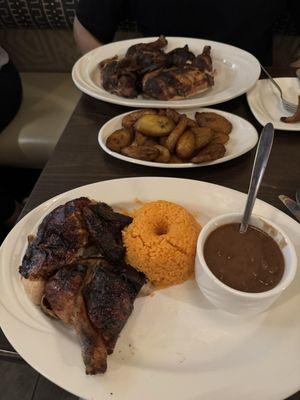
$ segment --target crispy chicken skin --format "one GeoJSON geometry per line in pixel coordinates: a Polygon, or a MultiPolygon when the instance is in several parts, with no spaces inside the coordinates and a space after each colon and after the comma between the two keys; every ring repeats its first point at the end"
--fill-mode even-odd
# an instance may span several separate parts
{"type": "Polygon", "coordinates": [[[156,41],[148,43],[139,43],[128,48],[127,53],[126,51],[126,56],[132,57],[139,53],[146,51],[153,52],[158,51],[165,47],[168,43],[166,39],[162,34],[156,41]]]}
{"type": "Polygon", "coordinates": [[[213,85],[214,81],[213,77],[210,75],[193,66],[186,66],[176,67],[165,70],[153,72],[145,75],[143,82],[143,91],[145,95],[160,100],[173,100],[180,99],[192,96],[199,92],[204,90],[213,85]]]}
{"type": "Polygon", "coordinates": [[[214,85],[214,79],[212,73],[212,64],[210,54],[210,47],[206,46],[202,54],[196,57],[191,63],[169,68],[170,69],[157,70],[145,75],[143,79],[143,93],[148,96],[160,100],[172,100],[184,98],[191,96],[214,85]]]}
{"type": "Polygon", "coordinates": [[[103,88],[107,91],[122,97],[133,98],[140,94],[160,100],[168,100],[179,99],[191,96],[206,89],[214,84],[212,60],[210,54],[211,50],[210,46],[205,46],[202,53],[196,57],[189,49],[187,45],[181,48],[174,49],[168,53],[163,52],[163,48],[167,45],[167,41],[164,36],[160,36],[156,41],[148,43],[139,43],[130,47],[123,58],[116,56],[110,59],[104,60],[99,64],[103,88]]]}
{"type": "Polygon", "coordinates": [[[23,277],[34,280],[39,279],[45,279],[52,275],[60,266],[71,263],[81,255],[88,242],[88,234],[82,216],[82,209],[92,203],[89,199],[83,197],[68,202],[64,205],[58,207],[48,214],[39,226],[36,237],[29,236],[29,244],[21,265],[19,271],[23,277]]]}
{"type": "MultiPolygon", "coordinates": [[[[122,329],[130,315],[133,309],[133,302],[137,294],[137,292],[132,285],[130,279],[123,279],[126,274],[125,270],[123,276],[119,273],[122,267],[118,271],[115,269],[104,260],[101,267],[92,268],[89,278],[82,291],[86,306],[88,315],[93,325],[101,332],[108,354],[112,353],[119,335],[122,329]]],[[[137,271],[135,275],[140,275],[137,271]]],[[[141,284],[144,282],[142,279],[141,284]]]]}
{"type": "Polygon", "coordinates": [[[28,248],[19,269],[24,281],[38,282],[42,279],[43,284],[41,304],[41,308],[46,314],[74,327],[80,343],[87,374],[104,373],[107,367],[107,355],[112,353],[119,335],[133,309],[134,300],[145,282],[145,276],[124,262],[124,251],[121,233],[122,229],[132,222],[132,218],[113,211],[111,207],[104,203],[92,201],[83,197],[70,201],[55,209],[47,215],[39,226],[37,236],[30,236],[28,248]]]}
{"type": "Polygon", "coordinates": [[[88,265],[80,262],[74,264],[68,265],[58,270],[57,273],[48,280],[45,286],[44,295],[44,301],[46,300],[49,308],[55,316],[67,324],[72,324],[74,309],[77,297],[80,292],[81,291],[86,274],[88,265]]]}
{"type": "Polygon", "coordinates": [[[105,372],[107,368],[107,350],[101,334],[92,324],[87,314],[86,306],[81,291],[77,297],[76,305],[74,309],[73,324],[80,343],[83,360],[86,368],[86,374],[92,375],[105,372]]]}
{"type": "Polygon", "coordinates": [[[167,53],[167,59],[166,59],[168,68],[169,67],[176,66],[176,67],[186,65],[184,64],[190,63],[195,59],[195,55],[190,51],[188,45],[186,45],[182,48],[177,48],[167,53]]]}
{"type": "Polygon", "coordinates": [[[46,283],[43,301],[48,305],[47,313],[60,319],[65,323],[73,325],[80,341],[83,359],[86,367],[86,374],[94,374],[100,372],[105,372],[107,363],[107,355],[113,352],[118,337],[133,309],[133,303],[145,280],[144,275],[126,264],[113,265],[102,258],[93,258],[80,261],[71,265],[64,266],[52,277],[46,283]]]}

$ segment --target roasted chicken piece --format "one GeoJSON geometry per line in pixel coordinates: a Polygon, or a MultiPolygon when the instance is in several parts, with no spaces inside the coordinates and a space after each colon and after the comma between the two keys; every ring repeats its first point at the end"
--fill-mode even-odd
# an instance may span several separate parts
{"type": "Polygon", "coordinates": [[[124,252],[121,236],[121,230],[131,222],[131,218],[118,213],[114,213],[111,207],[103,203],[94,202],[86,198],[82,197],[68,202],[64,205],[58,207],[48,214],[41,223],[36,237],[29,236],[29,244],[21,265],[19,271],[23,277],[33,280],[46,279],[53,274],[63,265],[70,264],[83,257],[102,254],[108,259],[112,261],[118,262],[122,259],[124,252]]]}
{"type": "Polygon", "coordinates": [[[214,85],[214,80],[212,76],[193,66],[184,66],[182,67],[176,67],[159,71],[155,71],[145,75],[143,82],[143,93],[148,96],[160,100],[176,100],[192,96],[214,85]]]}
{"type": "Polygon", "coordinates": [[[116,268],[103,259],[101,267],[97,266],[92,269],[88,279],[82,290],[84,300],[86,305],[87,313],[94,327],[98,329],[102,336],[107,349],[108,354],[112,353],[119,335],[133,309],[133,303],[140,289],[145,282],[144,275],[138,272],[131,267],[126,267],[120,266],[116,268]]]}
{"type": "Polygon", "coordinates": [[[127,51],[125,57],[121,58],[117,56],[102,61],[99,65],[101,73],[101,79],[103,88],[109,92],[122,97],[131,98],[136,97],[141,90],[141,77],[145,73],[161,67],[165,66],[166,62],[166,54],[160,49],[167,44],[166,39],[162,36],[157,40],[150,43],[140,43],[130,47],[127,51]]]}
{"type": "Polygon", "coordinates": [[[195,55],[190,51],[188,45],[186,45],[182,48],[177,48],[173,50],[168,53],[167,54],[166,60],[168,67],[177,66],[182,66],[188,63],[190,63],[195,59],[195,55]]]}
{"type": "Polygon", "coordinates": [[[122,237],[121,230],[131,222],[133,218],[120,214],[112,212],[114,211],[109,206],[104,203],[98,203],[83,209],[83,215],[88,231],[89,231],[91,243],[95,245],[104,257],[108,260],[114,263],[122,262],[125,251],[122,241],[122,237]]]}
{"type": "Polygon", "coordinates": [[[209,46],[205,46],[203,50],[202,54],[200,54],[196,57],[194,59],[192,62],[192,65],[200,69],[209,73],[213,73],[213,67],[211,55],[211,47],[209,46]]]}
{"type": "Polygon", "coordinates": [[[129,98],[133,98],[137,96],[138,92],[139,80],[138,71],[138,67],[133,59],[128,57],[119,60],[117,56],[109,59],[103,60],[99,65],[101,73],[101,80],[103,88],[109,92],[117,95],[123,97],[129,98]]]}
{"type": "Polygon", "coordinates": [[[167,57],[165,53],[161,49],[167,45],[167,41],[164,36],[160,36],[156,41],[148,43],[141,43],[131,46],[127,51],[125,58],[131,58],[135,64],[138,68],[138,72],[140,76],[144,75],[146,73],[166,66],[166,61],[167,57]]]}
{"type": "Polygon", "coordinates": [[[143,93],[148,96],[160,100],[174,100],[188,97],[193,95],[208,88],[214,84],[214,80],[212,72],[212,65],[210,55],[210,47],[206,46],[201,56],[196,57],[193,63],[167,69],[153,71],[145,75],[143,79],[143,93]]]}
{"type": "Polygon", "coordinates": [[[128,49],[126,53],[126,57],[133,57],[142,52],[154,52],[160,50],[166,46],[168,42],[167,41],[166,39],[162,34],[156,41],[147,43],[139,43],[128,48],[128,49]]]}
{"type": "Polygon", "coordinates": [[[97,373],[104,373],[107,368],[107,350],[101,334],[92,324],[87,314],[86,306],[81,291],[78,296],[74,312],[73,324],[80,343],[82,356],[86,369],[86,374],[93,375],[97,373]]]}
{"type": "Polygon", "coordinates": [[[100,372],[105,372],[107,365],[107,355],[112,353],[119,335],[133,309],[133,303],[145,280],[144,275],[126,264],[113,265],[101,258],[80,260],[74,264],[64,266],[52,277],[46,282],[43,302],[47,305],[47,309],[43,308],[47,313],[60,319],[65,323],[73,325],[81,343],[82,354],[87,374],[94,374],[100,372]]]}
{"type": "Polygon", "coordinates": [[[82,209],[92,203],[88,198],[83,197],[68,202],[64,205],[58,207],[48,214],[39,226],[36,237],[29,236],[29,244],[21,265],[19,271],[23,277],[33,279],[31,280],[45,279],[53,274],[60,266],[71,263],[75,260],[82,256],[84,248],[88,245],[89,237],[82,215],[82,209]]]}
{"type": "Polygon", "coordinates": [[[67,324],[72,324],[74,316],[74,310],[79,292],[81,291],[88,267],[88,261],[83,262],[79,262],[65,266],[58,270],[55,275],[50,278],[45,284],[44,295],[42,300],[43,306],[43,311],[51,316],[56,317],[67,324]]]}

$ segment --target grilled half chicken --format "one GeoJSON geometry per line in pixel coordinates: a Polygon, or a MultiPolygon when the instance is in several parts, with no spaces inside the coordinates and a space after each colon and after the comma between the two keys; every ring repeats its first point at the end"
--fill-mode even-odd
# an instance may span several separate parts
{"type": "Polygon", "coordinates": [[[124,252],[121,231],[133,220],[129,217],[115,212],[107,204],[93,201],[86,198],[78,198],[58,207],[47,215],[39,226],[37,236],[30,238],[29,244],[21,266],[19,270],[25,281],[29,283],[43,282],[41,308],[46,314],[74,327],[80,343],[87,374],[104,373],[107,367],[107,355],[112,353],[119,335],[133,309],[134,301],[145,281],[145,276],[124,262],[124,252]]]}

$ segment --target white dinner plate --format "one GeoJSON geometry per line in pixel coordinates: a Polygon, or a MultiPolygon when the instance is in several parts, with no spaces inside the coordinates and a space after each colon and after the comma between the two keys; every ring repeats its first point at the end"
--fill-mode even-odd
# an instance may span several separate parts
{"type": "Polygon", "coordinates": [[[214,109],[206,109],[200,109],[184,111],[187,116],[194,120],[195,112],[214,112],[225,117],[227,119],[232,123],[232,130],[229,141],[225,146],[226,148],[226,152],[224,156],[214,161],[199,164],[189,163],[184,163],[180,164],[172,163],[169,164],[140,160],[128,157],[110,150],[106,145],[106,141],[109,135],[116,130],[121,128],[121,122],[123,117],[130,113],[125,113],[113,118],[103,125],[100,130],[98,136],[98,141],[101,147],[105,152],[114,157],[131,163],[154,167],[165,168],[191,168],[200,167],[222,163],[238,157],[252,149],[257,144],[258,136],[256,129],[246,120],[240,117],[230,113],[214,109]]]}
{"type": "Polygon", "coordinates": [[[200,39],[175,37],[167,37],[168,45],[164,50],[167,52],[177,47],[182,47],[188,44],[191,51],[197,55],[201,53],[205,45],[210,45],[212,49],[213,66],[216,71],[215,81],[215,85],[211,88],[193,97],[181,100],[173,101],[161,101],[153,99],[146,99],[141,96],[131,99],[120,97],[110,93],[103,89],[100,82],[100,73],[98,65],[102,60],[112,57],[116,55],[123,56],[131,45],[143,42],[150,42],[156,40],[157,36],[152,38],[140,38],[116,42],[105,45],[95,49],[80,58],[75,64],[72,71],[72,77],[75,84],[81,91],[97,99],[103,100],[107,102],[134,107],[151,107],[188,108],[217,104],[234,98],[248,91],[255,83],[258,79],[260,74],[260,68],[259,63],[253,55],[243,50],[236,47],[218,42],[200,39]]]}
{"type": "MultiPolygon", "coordinates": [[[[283,116],[289,116],[292,114],[285,110],[281,102],[280,95],[275,86],[267,79],[257,80],[256,84],[247,94],[247,98],[250,109],[257,120],[262,126],[269,122],[273,123],[275,129],[293,131],[300,131],[300,122],[294,123],[285,123],[279,120],[283,116]]],[[[289,101],[298,104],[298,97],[300,94],[300,81],[298,78],[290,77],[286,77],[282,78],[275,78],[275,80],[282,89],[284,97],[289,101]]]]}
{"type": "MultiPolygon", "coordinates": [[[[114,207],[128,208],[137,205],[136,199],[143,201],[163,199],[181,204],[193,213],[202,225],[216,215],[233,211],[242,212],[247,195],[230,189],[204,182],[173,178],[141,177],[100,182],[74,189],[47,201],[26,215],[9,234],[0,250],[0,321],[2,329],[13,346],[30,365],[53,382],[65,389],[88,400],[142,400],[164,399],[181,400],[282,400],[300,389],[300,277],[298,273],[293,283],[267,312],[249,318],[238,318],[217,309],[206,300],[199,290],[194,280],[156,292],[153,296],[137,298],[133,312],[121,334],[114,352],[108,359],[108,370],[104,375],[86,376],[78,341],[71,329],[47,317],[29,301],[21,285],[18,270],[26,245],[27,235],[36,231],[38,225],[47,213],[66,201],[82,196],[106,202],[114,207]]],[[[264,202],[257,200],[253,211],[271,220],[285,230],[296,246],[296,252],[300,256],[300,225],[280,211],[264,202]]]]}

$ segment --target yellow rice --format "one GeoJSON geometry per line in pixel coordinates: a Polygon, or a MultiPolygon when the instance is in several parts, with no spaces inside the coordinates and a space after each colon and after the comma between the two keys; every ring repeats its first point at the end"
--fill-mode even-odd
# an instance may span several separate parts
{"type": "Polygon", "coordinates": [[[126,250],[126,261],[138,270],[142,271],[151,282],[157,287],[165,287],[176,284],[179,284],[194,276],[194,269],[196,246],[197,239],[200,228],[194,217],[181,206],[167,201],[160,200],[146,203],[134,213],[134,220],[123,232],[123,239],[126,250]]]}

